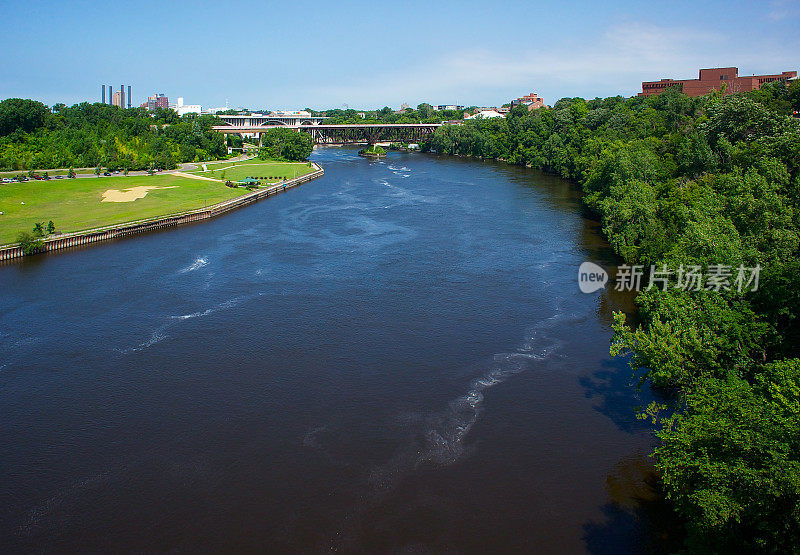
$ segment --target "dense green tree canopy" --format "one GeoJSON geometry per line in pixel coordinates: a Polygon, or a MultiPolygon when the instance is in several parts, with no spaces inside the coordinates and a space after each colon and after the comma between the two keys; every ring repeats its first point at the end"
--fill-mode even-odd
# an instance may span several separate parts
{"type": "Polygon", "coordinates": [[[437,123],[445,121],[462,119],[466,110],[446,110],[440,111],[434,110],[430,104],[423,103],[418,106],[416,110],[412,109],[407,110],[402,113],[397,113],[387,106],[379,110],[334,109],[323,111],[310,111],[316,116],[324,116],[330,118],[324,122],[330,124],[384,123],[437,123]]]}
{"type": "Polygon", "coordinates": [[[225,156],[227,152],[223,137],[210,129],[218,120],[212,116],[187,115],[181,118],[172,110],[159,108],[153,115],[141,108],[125,109],[98,103],[94,104],[84,103],[69,107],[60,104],[56,113],[50,113],[42,103],[12,99],[0,103],[0,120],[4,126],[13,127],[12,131],[0,138],[0,170],[22,170],[67,167],[90,167],[101,166],[113,169],[146,169],[152,165],[167,169],[174,168],[177,163],[214,159],[225,156]]]}
{"type": "Polygon", "coordinates": [[[0,136],[5,136],[16,131],[31,132],[43,126],[48,115],[49,111],[45,105],[40,102],[26,99],[12,98],[0,102],[0,136]]]}
{"type": "Polygon", "coordinates": [[[263,159],[270,159],[296,161],[305,160],[309,157],[313,150],[313,140],[308,133],[288,129],[276,128],[263,133],[261,137],[261,147],[259,150],[259,156],[263,159]]]}

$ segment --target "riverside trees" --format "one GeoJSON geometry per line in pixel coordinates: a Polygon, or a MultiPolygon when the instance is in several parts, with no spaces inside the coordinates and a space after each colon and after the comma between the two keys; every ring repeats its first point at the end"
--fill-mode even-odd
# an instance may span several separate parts
{"type": "Polygon", "coordinates": [[[56,113],[51,113],[42,103],[21,99],[8,99],[0,103],[0,169],[14,170],[19,169],[104,166],[113,169],[128,168],[132,170],[146,169],[151,164],[167,169],[174,168],[177,163],[219,158],[227,154],[223,137],[209,128],[217,122],[215,117],[190,115],[180,117],[172,110],[159,109],[152,118],[143,108],[124,109],[114,106],[84,103],[68,107],[60,105],[56,113]]]}
{"type": "Polygon", "coordinates": [[[272,129],[262,134],[261,139],[261,146],[259,150],[259,158],[266,159],[296,161],[306,160],[311,154],[313,150],[313,139],[309,134],[286,129],[276,128],[278,129],[272,129]]]}

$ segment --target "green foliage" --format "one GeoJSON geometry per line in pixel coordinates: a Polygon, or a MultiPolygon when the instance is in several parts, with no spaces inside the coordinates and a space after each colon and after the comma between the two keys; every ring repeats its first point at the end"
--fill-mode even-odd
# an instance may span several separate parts
{"type": "Polygon", "coordinates": [[[693,551],[718,552],[794,552],[800,543],[800,386],[800,360],[794,359],[766,366],[752,382],[737,378],[703,380],[687,398],[685,409],[672,416],[659,433],[661,444],[656,450],[659,469],[669,497],[688,524],[689,544],[693,551]]]}
{"type": "Polygon", "coordinates": [[[259,150],[259,158],[266,159],[296,161],[305,160],[310,156],[313,150],[313,140],[310,135],[288,129],[277,128],[268,131],[262,134],[261,139],[261,146],[259,150]]]}
{"type": "Polygon", "coordinates": [[[372,145],[360,150],[358,154],[361,155],[372,155],[381,156],[386,154],[386,150],[378,145],[372,145]]]}
{"type": "Polygon", "coordinates": [[[641,318],[648,324],[633,330],[625,324],[625,316],[619,312],[615,317],[611,354],[617,356],[622,355],[629,356],[632,369],[659,389],[691,391],[697,381],[710,377],[722,379],[728,376],[744,377],[749,375],[759,359],[763,360],[765,339],[770,331],[767,325],[759,321],[749,303],[738,297],[727,297],[712,291],[684,291],[673,288],[666,291],[655,289],[643,292],[637,300],[641,318]]]}
{"type": "Polygon", "coordinates": [[[26,99],[12,98],[0,102],[0,137],[16,132],[30,133],[42,127],[50,114],[46,106],[40,102],[26,99]]]}
{"type": "Polygon", "coordinates": [[[44,242],[40,235],[37,237],[30,233],[26,232],[20,232],[17,238],[17,241],[26,256],[41,252],[44,248],[44,242]]]}
{"type": "Polygon", "coordinates": [[[62,106],[52,115],[43,104],[32,101],[12,99],[0,103],[0,168],[11,170],[18,169],[103,166],[112,170],[126,168],[137,170],[145,169],[152,163],[160,168],[173,169],[180,162],[220,158],[228,154],[222,135],[210,129],[219,121],[211,116],[188,115],[180,119],[174,111],[159,108],[153,115],[142,109],[123,110],[114,106],[84,103],[69,107],[62,106]]]}
{"type": "Polygon", "coordinates": [[[330,118],[324,122],[330,124],[390,123],[437,123],[446,121],[463,119],[465,110],[448,110],[436,111],[429,103],[421,103],[416,110],[408,109],[401,113],[397,113],[388,106],[378,110],[333,109],[321,112],[309,110],[314,116],[324,116],[330,118]],[[360,114],[364,114],[363,118],[360,114]]]}
{"type": "Polygon", "coordinates": [[[800,110],[800,80],[793,80],[787,84],[782,81],[778,81],[764,85],[758,90],[747,93],[748,97],[761,104],[773,111],[785,115],[789,115],[795,110],[800,110]]]}

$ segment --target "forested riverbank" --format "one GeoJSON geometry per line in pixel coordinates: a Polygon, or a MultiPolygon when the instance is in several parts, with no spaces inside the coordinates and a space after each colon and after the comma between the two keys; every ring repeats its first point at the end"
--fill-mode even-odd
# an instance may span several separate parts
{"type": "Polygon", "coordinates": [[[160,108],[152,115],[142,108],[122,109],[118,107],[97,103],[83,103],[68,107],[60,103],[50,108],[40,102],[26,99],[8,99],[0,102],[0,170],[25,170],[76,167],[102,167],[110,169],[144,170],[150,168],[174,169],[178,163],[218,159],[227,156],[227,148],[223,136],[211,130],[211,126],[220,122],[213,116],[199,116],[192,114],[180,117],[173,110],[160,108]]]}
{"type": "Polygon", "coordinates": [[[593,99],[567,98],[532,113],[519,106],[506,117],[440,128],[422,148],[440,153],[502,159],[514,164],[528,165],[572,179],[584,190],[586,207],[601,218],[604,234],[627,265],[673,271],[667,285],[650,288],[637,296],[642,325],[631,328],[620,313],[616,317],[612,354],[629,357],[636,376],[663,392],[667,401],[644,408],[640,417],[650,419],[660,440],[654,454],[664,491],[687,526],[687,547],[698,550],[768,550],[792,552],[800,541],[800,265],[800,122],[790,114],[800,108],[800,81],[787,86],[779,82],[748,94],[691,98],[674,89],[654,97],[593,99]],[[705,282],[690,290],[678,286],[679,272],[692,267],[707,270],[722,266],[735,269],[725,284],[705,282]],[[737,267],[760,268],[759,287],[741,291],[733,286],[737,267]]]}

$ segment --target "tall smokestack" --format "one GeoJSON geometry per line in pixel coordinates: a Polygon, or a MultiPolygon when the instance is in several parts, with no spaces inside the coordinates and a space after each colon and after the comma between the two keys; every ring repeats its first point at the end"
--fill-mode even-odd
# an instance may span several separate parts
{"type": "Polygon", "coordinates": [[[124,85],[123,83],[120,87],[120,107],[121,109],[125,109],[125,94],[124,85]]]}
{"type": "Polygon", "coordinates": [[[112,85],[109,85],[108,88],[108,93],[109,93],[108,97],[108,101],[109,105],[112,105],[113,103],[113,89],[112,85]]]}
{"type": "Polygon", "coordinates": [[[127,107],[130,108],[131,108],[131,87],[132,86],[128,85],[127,94],[128,92],[127,101],[127,107]]]}
{"type": "Polygon", "coordinates": [[[102,103],[105,104],[105,90],[106,88],[104,84],[102,86],[102,103]]]}

